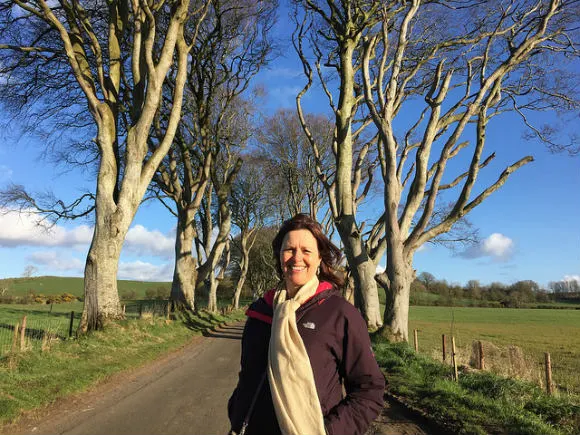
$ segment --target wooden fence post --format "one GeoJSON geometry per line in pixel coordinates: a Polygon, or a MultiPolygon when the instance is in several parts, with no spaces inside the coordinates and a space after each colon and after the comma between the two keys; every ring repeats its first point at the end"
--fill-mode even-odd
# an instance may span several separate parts
{"type": "Polygon", "coordinates": [[[27,316],[23,316],[22,323],[22,325],[20,329],[20,349],[21,351],[25,350],[26,338],[25,333],[26,335],[26,330],[27,316]]]}
{"type": "Polygon", "coordinates": [[[481,340],[478,341],[479,365],[479,369],[481,370],[485,370],[485,363],[484,354],[483,345],[481,340]]]}
{"type": "Polygon", "coordinates": [[[140,319],[142,318],[143,310],[143,302],[141,301],[139,305],[138,318],[140,319]]]}
{"type": "Polygon", "coordinates": [[[418,330],[416,329],[414,329],[414,344],[415,352],[418,353],[418,330]]]}
{"type": "Polygon", "coordinates": [[[546,386],[546,390],[548,395],[552,395],[553,393],[552,373],[551,368],[551,364],[550,353],[546,352],[545,355],[545,366],[546,386]]]}
{"type": "Polygon", "coordinates": [[[457,383],[458,379],[458,371],[456,357],[456,351],[455,340],[454,336],[451,337],[452,343],[452,363],[454,371],[454,379],[457,383]]]}
{"type": "Polygon", "coordinates": [[[74,316],[74,311],[71,311],[70,316],[69,333],[69,338],[71,338],[73,334],[73,330],[74,316]]]}
{"type": "Polygon", "coordinates": [[[446,360],[446,338],[445,334],[442,334],[442,361],[445,362],[446,360]]]}
{"type": "Polygon", "coordinates": [[[48,344],[49,340],[48,333],[45,331],[43,331],[42,341],[41,346],[41,351],[44,352],[48,350],[48,344]]]}

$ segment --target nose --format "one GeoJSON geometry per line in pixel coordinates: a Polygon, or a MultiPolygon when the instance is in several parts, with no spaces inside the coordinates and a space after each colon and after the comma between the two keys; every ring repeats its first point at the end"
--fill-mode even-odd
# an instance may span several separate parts
{"type": "Polygon", "coordinates": [[[303,254],[298,250],[294,252],[293,259],[295,263],[298,262],[300,262],[303,258],[303,254]]]}

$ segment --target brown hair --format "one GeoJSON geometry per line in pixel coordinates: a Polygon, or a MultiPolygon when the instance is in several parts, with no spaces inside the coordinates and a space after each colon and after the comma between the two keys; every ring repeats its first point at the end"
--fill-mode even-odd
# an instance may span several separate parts
{"type": "Polygon", "coordinates": [[[305,229],[309,231],[317,241],[317,245],[321,259],[320,270],[318,277],[320,281],[328,281],[338,288],[344,286],[344,280],[341,275],[336,273],[336,268],[342,257],[341,251],[329,239],[324,233],[320,224],[313,219],[308,214],[300,213],[290,219],[285,221],[280,228],[272,243],[273,252],[276,263],[276,269],[281,279],[283,275],[280,254],[284,237],[291,231],[305,229]]]}

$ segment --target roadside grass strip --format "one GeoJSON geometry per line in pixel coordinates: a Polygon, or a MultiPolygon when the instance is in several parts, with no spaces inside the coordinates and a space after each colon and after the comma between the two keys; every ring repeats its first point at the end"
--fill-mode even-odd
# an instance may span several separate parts
{"type": "Polygon", "coordinates": [[[514,379],[501,377],[491,373],[475,371],[459,374],[459,382],[452,381],[452,368],[424,355],[417,354],[407,343],[388,343],[374,336],[373,343],[376,357],[387,378],[387,388],[389,392],[401,398],[409,404],[424,411],[427,416],[442,426],[449,428],[451,433],[462,434],[471,434],[556,435],[570,435],[580,433],[580,396],[573,395],[548,396],[535,384],[514,379]]]}
{"type": "Polygon", "coordinates": [[[25,351],[10,353],[0,358],[0,425],[14,422],[23,411],[41,408],[62,397],[85,391],[121,371],[138,367],[167,353],[180,348],[190,342],[193,336],[200,335],[205,329],[214,327],[227,321],[241,320],[245,316],[241,310],[225,316],[201,311],[171,321],[164,318],[151,318],[139,320],[129,320],[107,324],[105,329],[76,339],[60,340],[43,352],[35,346],[25,351]]]}

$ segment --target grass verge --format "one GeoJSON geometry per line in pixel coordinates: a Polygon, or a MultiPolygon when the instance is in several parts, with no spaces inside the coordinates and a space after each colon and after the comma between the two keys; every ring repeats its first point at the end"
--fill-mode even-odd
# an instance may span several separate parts
{"type": "Polygon", "coordinates": [[[83,391],[117,373],[127,369],[138,367],[186,344],[191,341],[192,336],[199,335],[206,329],[224,322],[242,319],[244,315],[242,311],[236,311],[226,316],[204,312],[185,316],[173,321],[152,317],[146,320],[130,320],[109,324],[105,329],[77,339],[60,341],[52,345],[49,351],[32,350],[10,354],[0,359],[0,426],[15,421],[22,411],[38,408],[49,404],[58,398],[83,391]]]}
{"type": "Polygon", "coordinates": [[[403,398],[406,403],[422,410],[441,426],[448,428],[451,433],[462,434],[495,434],[532,435],[543,434],[566,435],[580,433],[580,399],[576,396],[548,396],[536,385],[518,380],[503,378],[487,372],[476,372],[460,374],[458,383],[452,380],[451,368],[423,355],[416,354],[407,343],[392,344],[375,338],[374,345],[376,358],[387,376],[389,392],[403,398]]]}

